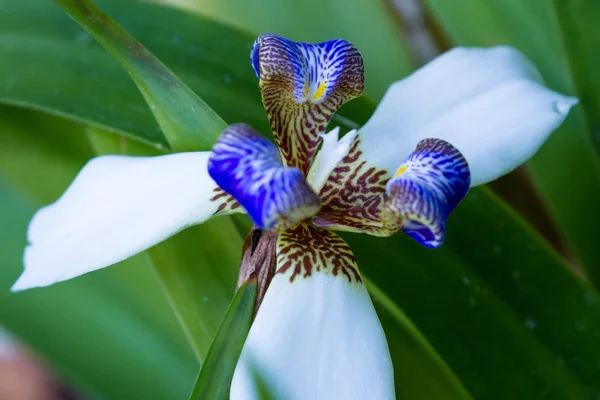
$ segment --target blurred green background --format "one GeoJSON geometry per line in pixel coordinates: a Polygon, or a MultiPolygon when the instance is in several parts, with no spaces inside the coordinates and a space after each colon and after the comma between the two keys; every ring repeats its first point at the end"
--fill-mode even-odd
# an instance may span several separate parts
{"type": "MultiPolygon", "coordinates": [[[[167,0],[158,4],[128,0],[97,0],[97,5],[146,47],[228,123],[245,122],[268,135],[269,127],[248,57],[253,39],[262,32],[273,32],[295,40],[313,42],[342,37],[354,43],[364,56],[366,72],[366,95],[340,110],[343,120],[362,125],[389,84],[404,77],[437,54],[455,45],[482,46],[509,44],[524,52],[537,66],[549,88],[581,99],[563,125],[527,165],[494,184],[472,190],[450,219],[446,244],[437,251],[422,248],[403,235],[383,239],[344,234],[365,276],[388,339],[395,368],[398,399],[600,399],[600,250],[597,242],[600,237],[600,3],[596,0],[167,0]]],[[[87,399],[188,399],[196,377],[233,295],[247,220],[223,218],[186,231],[126,262],[52,287],[11,294],[8,290],[20,273],[27,224],[36,209],[57,199],[87,160],[97,154],[114,153],[145,155],[184,149],[209,150],[217,126],[209,126],[197,137],[186,137],[185,114],[171,122],[151,113],[146,101],[162,106],[160,88],[116,49],[112,56],[51,0],[0,0],[0,324],[38,355],[63,383],[87,399]],[[173,146],[167,123],[185,133],[179,146],[173,146]],[[129,67],[135,83],[121,65],[129,67]]],[[[77,0],[56,0],[65,9],[77,14],[77,0]]],[[[175,98],[196,99],[182,84],[175,98]]]]}

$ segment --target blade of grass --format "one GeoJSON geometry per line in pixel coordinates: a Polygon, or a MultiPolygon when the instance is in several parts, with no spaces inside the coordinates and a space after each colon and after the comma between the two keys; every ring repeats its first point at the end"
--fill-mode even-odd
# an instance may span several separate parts
{"type": "Polygon", "coordinates": [[[238,359],[251,326],[256,294],[256,281],[253,280],[242,285],[238,290],[231,303],[215,337],[196,381],[190,400],[225,400],[229,399],[230,386],[238,359]]]}
{"type": "Polygon", "coordinates": [[[142,93],[167,139],[172,149],[179,151],[209,149],[226,126],[225,122],[199,97],[138,41],[91,2],[87,0],[53,0],[85,29],[117,60],[130,75],[142,93]]]}

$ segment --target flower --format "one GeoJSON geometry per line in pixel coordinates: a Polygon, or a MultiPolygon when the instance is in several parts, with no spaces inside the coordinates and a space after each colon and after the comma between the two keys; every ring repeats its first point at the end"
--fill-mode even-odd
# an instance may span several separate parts
{"type": "Polygon", "coordinates": [[[386,340],[351,250],[333,230],[359,232],[385,237],[401,230],[426,247],[439,247],[444,240],[446,219],[472,186],[485,183],[507,173],[531,157],[561,123],[577,100],[545,89],[534,67],[518,51],[507,47],[451,50],[405,79],[393,84],[366,125],[339,138],[339,129],[324,133],[333,114],[346,102],[363,94],[363,64],[359,51],[343,39],[312,45],[265,33],[256,40],[251,52],[251,65],[255,71],[277,147],[246,125],[237,124],[227,127],[211,152],[182,153],[156,157],[101,156],[89,161],[59,201],[38,211],[30,223],[24,259],[25,270],[11,290],[16,291],[65,280],[121,261],[156,244],[183,229],[215,216],[246,211],[259,229],[276,232],[276,270],[249,333],[232,382],[231,397],[236,399],[259,398],[256,374],[278,398],[394,398],[393,371],[386,340]]]}

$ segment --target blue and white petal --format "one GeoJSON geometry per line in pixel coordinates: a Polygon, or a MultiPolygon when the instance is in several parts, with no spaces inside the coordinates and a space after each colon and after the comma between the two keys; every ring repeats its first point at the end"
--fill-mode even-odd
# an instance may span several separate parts
{"type": "Polygon", "coordinates": [[[114,264],[153,246],[189,226],[203,222],[215,214],[222,202],[214,199],[217,186],[207,172],[208,152],[175,154],[157,157],[102,156],[88,162],[62,196],[55,203],[38,210],[30,223],[28,231],[28,244],[24,254],[24,271],[11,289],[15,291],[57,283],[114,264]]]}
{"type": "Polygon", "coordinates": [[[443,242],[445,233],[446,221],[450,213],[466,195],[470,185],[470,178],[469,167],[466,160],[459,151],[447,142],[437,139],[425,139],[418,144],[416,149],[399,168],[393,178],[387,183],[386,192],[382,214],[382,220],[387,229],[393,230],[401,225],[404,232],[421,244],[427,247],[439,247],[443,242]]]}
{"type": "Polygon", "coordinates": [[[296,167],[306,174],[309,168],[311,160],[321,140],[320,134],[324,133],[331,116],[346,102],[363,94],[364,71],[362,58],[358,50],[347,41],[339,39],[316,44],[299,43],[273,34],[263,34],[255,41],[250,58],[252,66],[258,78],[263,100],[276,141],[280,148],[287,164],[296,167]]]}
{"type": "Polygon", "coordinates": [[[456,48],[442,55],[408,77],[392,85],[369,121],[358,133],[365,159],[377,168],[386,169],[391,175],[397,166],[396,160],[407,156],[421,139],[430,138],[443,139],[458,148],[468,161],[474,186],[491,181],[509,172],[532,157],[550,135],[564,120],[577,99],[559,94],[544,87],[534,66],[518,50],[508,47],[488,48],[456,48]]]}
{"type": "Polygon", "coordinates": [[[298,222],[311,217],[317,213],[320,207],[320,199],[307,183],[302,172],[295,167],[283,167],[277,147],[245,124],[234,124],[226,129],[213,148],[208,167],[211,176],[223,190],[231,195],[243,206],[259,229],[285,229],[294,225],[298,222]]]}

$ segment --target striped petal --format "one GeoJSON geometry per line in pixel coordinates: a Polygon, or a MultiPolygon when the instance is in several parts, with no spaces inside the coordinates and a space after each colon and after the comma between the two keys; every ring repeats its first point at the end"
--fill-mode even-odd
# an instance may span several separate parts
{"type": "Polygon", "coordinates": [[[491,181],[509,172],[532,157],[549,136],[564,120],[577,99],[559,94],[544,87],[534,66],[518,51],[509,47],[485,48],[456,48],[442,55],[407,78],[392,85],[367,124],[359,130],[361,145],[366,160],[375,167],[393,173],[397,167],[397,160],[408,156],[417,143],[426,138],[436,138],[443,139],[459,149],[468,161],[474,186],[491,181]]]}
{"type": "Polygon", "coordinates": [[[444,241],[446,220],[450,213],[464,197],[469,189],[470,181],[469,167],[465,159],[459,151],[448,143],[438,139],[427,139],[420,142],[415,150],[400,167],[393,178],[388,182],[382,214],[382,220],[387,229],[394,230],[401,226],[404,232],[421,244],[427,247],[439,247],[444,241]]]}
{"type": "Polygon", "coordinates": [[[224,191],[233,196],[245,209],[258,227],[265,230],[275,229],[280,230],[294,225],[298,222],[316,214],[320,207],[320,200],[306,181],[301,171],[296,168],[283,166],[276,146],[245,124],[235,124],[226,129],[213,148],[208,167],[210,175],[224,191]]]}
{"type": "Polygon", "coordinates": [[[263,34],[255,42],[251,52],[251,64],[258,78],[264,106],[267,112],[276,141],[288,165],[296,167],[307,175],[311,160],[316,151],[326,127],[332,115],[346,102],[361,95],[363,90],[364,73],[362,57],[356,48],[344,40],[333,40],[317,44],[298,43],[273,34],[263,34]]]}
{"type": "MultiPolygon", "coordinates": [[[[322,203],[321,211],[313,219],[314,224],[322,228],[368,234],[378,236],[388,236],[397,232],[399,228],[392,230],[386,229],[381,220],[381,213],[387,181],[392,177],[390,172],[375,167],[365,159],[361,145],[361,137],[355,135],[346,156],[341,159],[330,174],[319,192],[322,203]]],[[[319,152],[317,159],[321,156],[319,152]]]]}
{"type": "Polygon", "coordinates": [[[218,188],[208,174],[207,168],[208,152],[174,154],[157,157],[104,156],[93,159],[83,168],[74,181],[58,201],[39,210],[30,223],[28,231],[28,244],[24,256],[24,271],[12,288],[13,291],[48,285],[75,277],[119,262],[153,246],[189,226],[203,222],[219,211],[227,211],[228,196],[220,196],[214,191],[218,188]]]}
{"type": "Polygon", "coordinates": [[[270,398],[292,400],[321,399],[341,399],[350,400],[374,399],[383,400],[394,399],[393,369],[385,336],[367,291],[360,277],[353,255],[343,240],[333,233],[306,225],[300,225],[292,230],[281,232],[277,247],[277,272],[268,289],[246,341],[235,372],[231,388],[231,400],[262,399],[265,387],[270,398]]]}

